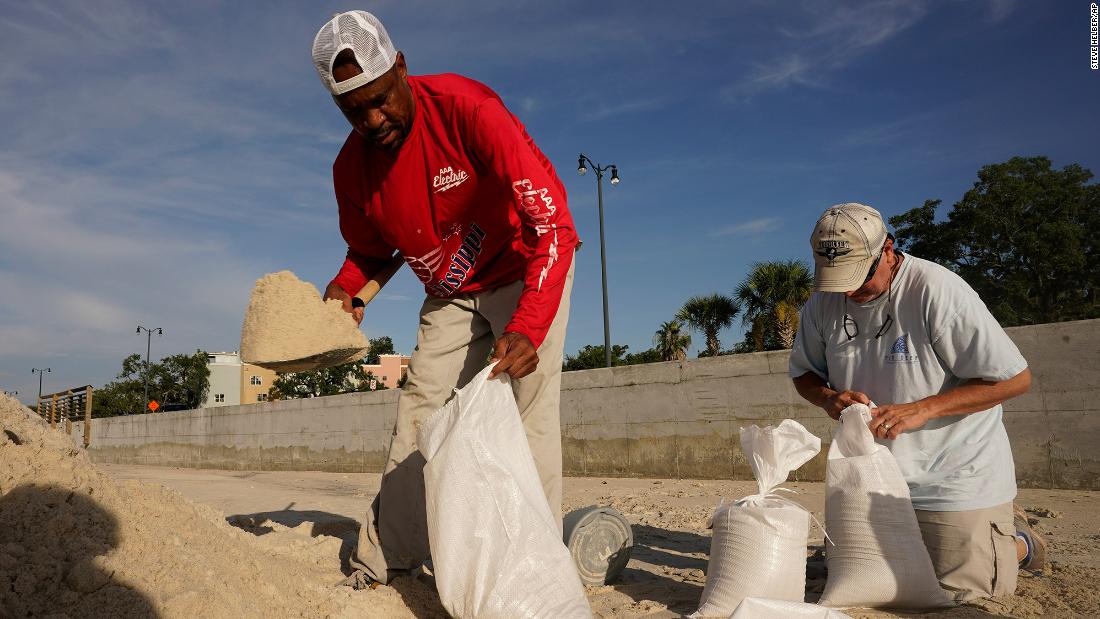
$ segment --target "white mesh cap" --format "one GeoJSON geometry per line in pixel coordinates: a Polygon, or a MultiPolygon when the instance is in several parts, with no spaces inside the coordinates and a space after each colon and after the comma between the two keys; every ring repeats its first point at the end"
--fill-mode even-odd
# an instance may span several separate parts
{"type": "Polygon", "coordinates": [[[388,71],[396,62],[396,51],[382,23],[374,16],[366,11],[356,10],[337,14],[319,30],[314,40],[312,53],[313,61],[323,84],[334,95],[340,95],[373,81],[388,71]],[[363,72],[350,79],[339,82],[335,81],[332,74],[333,64],[338,54],[346,49],[350,49],[363,72]]]}

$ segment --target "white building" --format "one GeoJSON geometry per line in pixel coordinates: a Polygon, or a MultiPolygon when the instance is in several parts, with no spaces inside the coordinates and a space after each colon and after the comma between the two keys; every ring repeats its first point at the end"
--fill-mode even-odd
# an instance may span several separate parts
{"type": "Polygon", "coordinates": [[[242,363],[238,351],[207,353],[207,363],[210,370],[210,387],[202,408],[264,402],[268,400],[268,393],[276,376],[276,372],[250,364],[242,363]]]}
{"type": "Polygon", "coordinates": [[[241,404],[241,385],[242,363],[238,352],[216,352],[207,354],[207,363],[210,370],[209,389],[206,399],[202,404],[204,408],[241,404]]]}

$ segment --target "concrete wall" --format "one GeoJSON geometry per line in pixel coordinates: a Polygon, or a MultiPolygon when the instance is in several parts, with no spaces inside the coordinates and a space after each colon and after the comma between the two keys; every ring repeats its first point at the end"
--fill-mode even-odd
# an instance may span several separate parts
{"type": "MultiPolygon", "coordinates": [[[[398,389],[309,399],[302,399],[93,420],[90,454],[95,461],[106,462],[239,470],[318,470],[348,472],[381,471],[395,420],[398,389]]],[[[82,436],[82,421],[73,428],[74,439],[82,436]]]]}
{"type": "MultiPolygon", "coordinates": [[[[565,472],[570,475],[711,478],[746,478],[752,475],[739,449],[739,430],[744,426],[773,424],[785,418],[794,418],[828,442],[833,422],[799,398],[786,375],[786,351],[565,373],[562,382],[562,423],[565,472]]],[[[91,453],[98,461],[233,469],[365,471],[381,471],[394,420],[399,390],[100,420],[93,421],[91,453]]],[[[1012,328],[1007,330],[1031,365],[1035,379],[1030,393],[1007,404],[1005,420],[1012,442],[1021,486],[1100,489],[1100,417],[1100,320],[1012,328]]],[[[795,474],[802,480],[823,479],[824,451],[795,474]]]]}

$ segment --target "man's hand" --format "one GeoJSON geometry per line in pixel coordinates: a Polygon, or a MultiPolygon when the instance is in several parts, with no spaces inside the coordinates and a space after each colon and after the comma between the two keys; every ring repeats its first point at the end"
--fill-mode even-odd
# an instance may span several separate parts
{"type": "Polygon", "coordinates": [[[908,404],[893,404],[871,409],[872,420],[868,424],[873,435],[877,438],[895,440],[902,432],[915,430],[922,427],[934,416],[929,406],[923,400],[908,404]]]}
{"type": "Polygon", "coordinates": [[[856,391],[847,390],[840,392],[836,392],[826,398],[822,407],[831,418],[839,421],[842,410],[853,404],[859,403],[870,406],[871,402],[870,398],[864,393],[856,391]]]}
{"type": "Polygon", "coordinates": [[[336,299],[341,301],[344,311],[350,313],[358,326],[364,318],[364,307],[352,308],[352,296],[335,283],[330,283],[326,289],[323,299],[326,301],[330,299],[336,299]]]}
{"type": "Polygon", "coordinates": [[[539,361],[535,348],[527,336],[517,333],[506,333],[496,341],[491,359],[496,365],[490,373],[489,378],[493,378],[501,373],[506,373],[514,379],[522,378],[535,370],[539,361]]]}

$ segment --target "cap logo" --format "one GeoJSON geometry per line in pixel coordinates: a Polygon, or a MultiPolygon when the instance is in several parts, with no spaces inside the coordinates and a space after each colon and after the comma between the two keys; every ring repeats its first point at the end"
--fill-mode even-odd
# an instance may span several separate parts
{"type": "Polygon", "coordinates": [[[827,259],[830,265],[835,261],[837,257],[844,256],[851,252],[850,243],[845,240],[819,240],[818,245],[819,249],[814,253],[827,259]]]}

